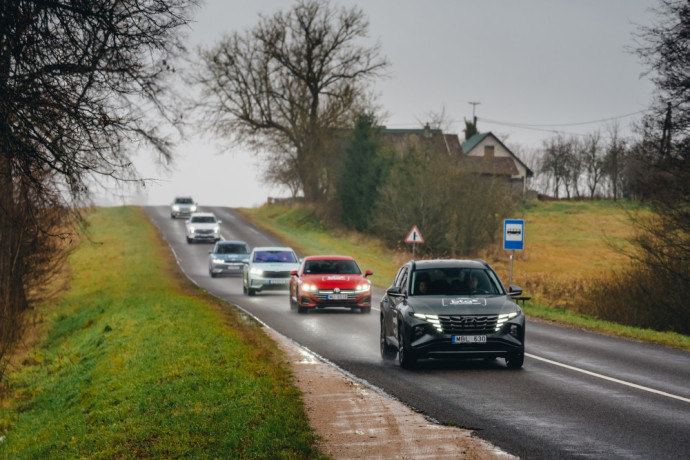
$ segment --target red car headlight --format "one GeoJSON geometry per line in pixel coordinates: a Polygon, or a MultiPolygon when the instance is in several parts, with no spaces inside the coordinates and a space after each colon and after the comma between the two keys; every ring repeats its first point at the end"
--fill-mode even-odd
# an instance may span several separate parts
{"type": "Polygon", "coordinates": [[[371,290],[371,285],[368,281],[367,283],[363,283],[356,286],[355,291],[358,293],[367,292],[371,290]]]}
{"type": "Polygon", "coordinates": [[[303,291],[308,292],[316,292],[318,289],[316,285],[308,283],[304,283],[301,287],[303,291]]]}

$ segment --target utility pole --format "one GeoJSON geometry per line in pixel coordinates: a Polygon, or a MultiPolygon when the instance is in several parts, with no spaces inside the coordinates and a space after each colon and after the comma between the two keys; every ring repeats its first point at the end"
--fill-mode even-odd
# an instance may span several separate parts
{"type": "Polygon", "coordinates": [[[475,106],[480,104],[480,102],[467,102],[473,106],[473,122],[476,129],[477,122],[477,118],[475,114],[475,108],[477,107],[475,106]]]}

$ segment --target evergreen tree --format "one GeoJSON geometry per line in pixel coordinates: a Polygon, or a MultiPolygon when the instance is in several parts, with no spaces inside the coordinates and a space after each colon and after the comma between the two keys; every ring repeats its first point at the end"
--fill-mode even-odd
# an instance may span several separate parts
{"type": "Polygon", "coordinates": [[[354,130],[345,151],[345,157],[336,193],[340,209],[341,223],[362,232],[369,229],[375,204],[377,200],[379,184],[384,183],[388,170],[388,162],[382,148],[382,143],[376,125],[376,120],[373,114],[364,113],[357,117],[354,130]]]}

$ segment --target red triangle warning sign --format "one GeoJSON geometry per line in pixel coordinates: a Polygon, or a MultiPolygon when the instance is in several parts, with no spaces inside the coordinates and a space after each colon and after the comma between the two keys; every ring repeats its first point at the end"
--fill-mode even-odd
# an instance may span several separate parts
{"type": "Polygon", "coordinates": [[[404,241],[407,243],[424,243],[424,242],[423,238],[416,225],[414,225],[407,237],[404,241]]]}

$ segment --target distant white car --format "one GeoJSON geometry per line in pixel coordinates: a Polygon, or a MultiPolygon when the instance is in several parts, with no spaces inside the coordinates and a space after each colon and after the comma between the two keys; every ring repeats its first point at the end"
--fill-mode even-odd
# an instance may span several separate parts
{"type": "Polygon", "coordinates": [[[299,260],[295,252],[290,247],[255,247],[252,251],[243,271],[243,291],[245,295],[252,296],[261,291],[276,290],[281,290],[288,291],[291,274],[292,270],[297,270],[299,266],[299,260]]]}
{"type": "Polygon", "coordinates": [[[197,241],[202,241],[215,243],[220,240],[220,225],[221,221],[217,220],[214,214],[209,212],[202,212],[198,213],[192,213],[190,217],[186,222],[187,232],[187,242],[190,244],[197,241]]]}
{"type": "Polygon", "coordinates": [[[179,217],[189,217],[192,213],[196,212],[198,206],[191,196],[176,196],[171,205],[171,218],[175,219],[179,217]]]}

